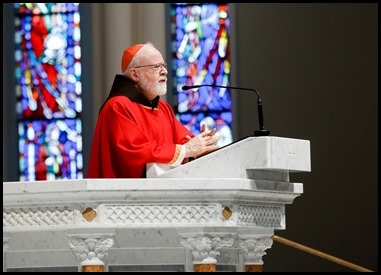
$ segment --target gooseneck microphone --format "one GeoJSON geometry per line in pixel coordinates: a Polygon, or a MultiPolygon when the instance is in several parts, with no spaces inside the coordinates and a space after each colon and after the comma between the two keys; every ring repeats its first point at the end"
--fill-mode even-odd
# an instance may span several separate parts
{"type": "Polygon", "coordinates": [[[194,89],[202,87],[224,88],[231,89],[244,90],[256,92],[257,98],[257,104],[259,123],[259,130],[255,130],[254,132],[254,136],[269,136],[271,131],[265,130],[264,126],[263,109],[263,102],[258,92],[254,89],[238,87],[226,86],[214,85],[208,84],[204,84],[202,85],[184,86],[183,85],[182,90],[186,91],[187,90],[194,89]]]}

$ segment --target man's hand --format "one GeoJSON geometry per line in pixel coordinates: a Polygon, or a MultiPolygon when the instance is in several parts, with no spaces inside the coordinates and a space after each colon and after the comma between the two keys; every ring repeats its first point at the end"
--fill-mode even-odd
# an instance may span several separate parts
{"type": "Polygon", "coordinates": [[[207,130],[205,124],[203,124],[201,129],[201,133],[192,138],[189,136],[187,136],[188,141],[184,144],[186,148],[187,151],[185,157],[189,157],[196,158],[213,151],[220,148],[220,147],[214,144],[220,139],[220,135],[215,135],[217,129],[207,130]]]}

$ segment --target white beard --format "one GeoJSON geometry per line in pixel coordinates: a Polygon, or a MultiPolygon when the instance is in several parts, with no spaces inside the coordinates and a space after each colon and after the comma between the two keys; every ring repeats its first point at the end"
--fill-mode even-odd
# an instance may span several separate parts
{"type": "Polygon", "coordinates": [[[157,84],[153,86],[145,81],[142,81],[140,85],[142,90],[148,93],[153,95],[153,97],[165,95],[167,91],[167,83],[165,82],[161,82],[155,83],[157,84]]]}
{"type": "Polygon", "coordinates": [[[160,96],[165,95],[167,91],[167,83],[165,82],[159,82],[158,84],[153,87],[152,91],[156,94],[160,96]]]}

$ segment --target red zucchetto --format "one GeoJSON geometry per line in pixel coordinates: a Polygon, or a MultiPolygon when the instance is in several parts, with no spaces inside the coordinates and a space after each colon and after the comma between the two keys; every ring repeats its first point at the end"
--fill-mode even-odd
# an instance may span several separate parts
{"type": "Polygon", "coordinates": [[[132,59],[136,54],[142,47],[145,44],[137,44],[127,48],[124,50],[121,62],[121,68],[123,74],[124,72],[130,63],[132,59]]]}

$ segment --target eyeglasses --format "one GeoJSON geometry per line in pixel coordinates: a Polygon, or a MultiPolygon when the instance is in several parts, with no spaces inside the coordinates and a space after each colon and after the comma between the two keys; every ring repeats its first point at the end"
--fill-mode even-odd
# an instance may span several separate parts
{"type": "Polygon", "coordinates": [[[155,64],[145,65],[137,66],[133,67],[136,68],[148,67],[152,68],[153,70],[157,70],[156,71],[162,68],[167,69],[167,64],[165,63],[159,63],[155,64]]]}

